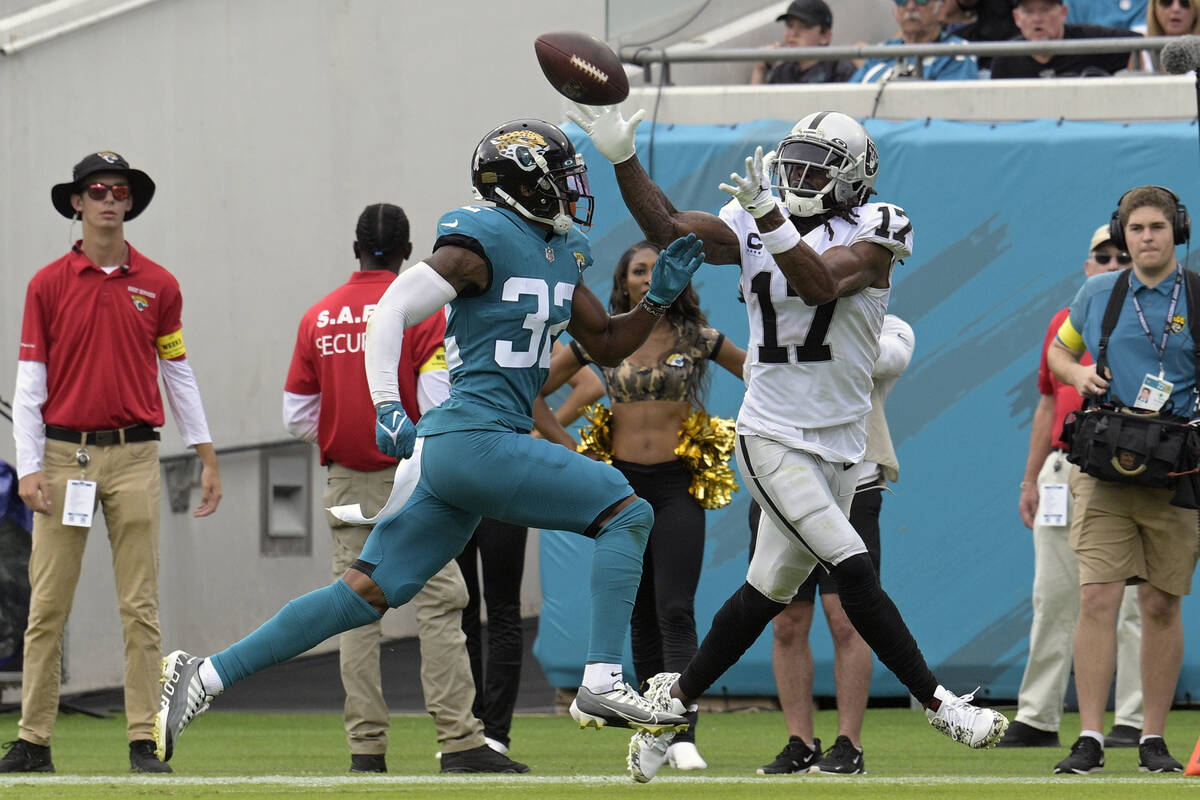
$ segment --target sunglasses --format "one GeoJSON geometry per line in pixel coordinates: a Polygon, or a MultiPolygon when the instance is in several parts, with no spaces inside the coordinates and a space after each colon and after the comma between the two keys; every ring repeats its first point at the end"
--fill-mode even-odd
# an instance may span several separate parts
{"type": "MultiPolygon", "coordinates": [[[[925,6],[931,3],[934,0],[913,0],[917,6],[925,6]]],[[[903,7],[908,4],[909,0],[893,0],[896,6],[903,7]]],[[[1189,0],[1182,0],[1183,2],[1187,2],[1189,0]]]]}
{"type": "Polygon", "coordinates": [[[104,201],[111,190],[111,192],[114,200],[120,202],[128,199],[131,195],[130,185],[126,184],[117,184],[111,185],[99,182],[86,186],[85,190],[88,197],[95,201],[104,201]]]}
{"type": "Polygon", "coordinates": [[[1168,8],[1177,3],[1183,9],[1189,9],[1191,5],[1191,0],[1158,0],[1158,4],[1160,8],[1168,8]]]}
{"type": "Polygon", "coordinates": [[[1092,258],[1100,265],[1108,265],[1112,260],[1115,257],[1119,265],[1126,266],[1132,263],[1132,258],[1127,252],[1121,252],[1115,255],[1104,253],[1096,253],[1092,254],[1092,258]]]}

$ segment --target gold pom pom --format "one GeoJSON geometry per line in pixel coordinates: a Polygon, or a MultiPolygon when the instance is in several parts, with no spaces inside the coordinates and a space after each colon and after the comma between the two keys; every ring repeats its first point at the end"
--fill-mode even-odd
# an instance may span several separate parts
{"type": "Polygon", "coordinates": [[[611,425],[612,413],[610,408],[599,403],[595,403],[583,410],[582,415],[589,425],[579,429],[580,443],[577,447],[578,452],[593,455],[607,463],[612,464],[612,440],[611,425]]]}
{"type": "Polygon", "coordinates": [[[701,409],[693,412],[683,424],[679,432],[680,443],[674,451],[688,467],[693,476],[689,491],[703,509],[715,509],[730,504],[732,492],[740,490],[735,474],[728,464],[736,442],[735,421],[731,418],[712,417],[701,409]]]}

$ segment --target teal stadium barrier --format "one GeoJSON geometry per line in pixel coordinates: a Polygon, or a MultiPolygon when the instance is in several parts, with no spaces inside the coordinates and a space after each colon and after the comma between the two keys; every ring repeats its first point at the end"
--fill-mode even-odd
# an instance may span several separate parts
{"type": "MultiPolygon", "coordinates": [[[[882,519],[883,581],[941,680],[962,693],[982,684],[981,696],[1015,699],[1027,654],[1033,562],[1031,538],[1016,508],[1037,392],[1035,378],[1043,332],[1055,312],[1070,301],[1083,279],[1082,267],[1091,233],[1108,219],[1121,193],[1134,184],[1165,183],[1200,212],[1200,164],[1195,123],[1078,123],[1047,120],[996,124],[920,121],[866,123],[880,150],[879,198],[904,207],[914,223],[915,253],[895,270],[891,309],[916,329],[916,356],[888,399],[888,416],[901,463],[901,478],[884,500],[882,519]]],[[[651,147],[649,123],[639,129],[638,152],[678,208],[717,211],[727,197],[716,189],[758,144],[771,148],[793,123],[773,120],[733,126],[657,126],[651,147]]],[[[534,652],[553,686],[576,687],[585,661],[590,541],[575,536],[543,535],[540,540],[542,615],[534,652]]],[[[696,618],[701,638],[724,599],[744,581],[748,548],[748,495],[743,489],[727,508],[708,512],[705,561],[696,601],[696,618]]],[[[597,262],[584,277],[601,299],[608,298],[612,267],[622,250],[642,236],[620,199],[611,168],[576,127],[567,128],[587,160],[597,204],[592,239],[597,262]]],[[[748,334],[744,306],[737,301],[737,269],[705,265],[694,281],[712,325],[744,345],[748,334]]],[[[774,695],[769,630],[711,690],[709,694],[774,695]]],[[[1184,599],[1185,628],[1189,633],[1177,695],[1182,702],[1200,697],[1200,609],[1194,595],[1184,599]]],[[[812,634],[817,695],[833,695],[832,647],[820,612],[812,634]]],[[[717,369],[710,394],[710,411],[734,417],[741,398],[741,383],[717,369]]],[[[903,697],[906,691],[878,662],[870,690],[874,697],[903,697]]],[[[1191,252],[1189,267],[1200,268],[1200,255],[1191,252]]]]}

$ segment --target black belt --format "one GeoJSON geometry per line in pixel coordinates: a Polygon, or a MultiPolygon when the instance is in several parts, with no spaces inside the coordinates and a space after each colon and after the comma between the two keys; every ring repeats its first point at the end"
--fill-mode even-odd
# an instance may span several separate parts
{"type": "Polygon", "coordinates": [[[118,445],[122,443],[135,443],[160,440],[160,433],[149,425],[140,424],[121,429],[88,432],[76,431],[71,429],[50,425],[45,426],[45,438],[84,445],[105,446],[118,445]]]}

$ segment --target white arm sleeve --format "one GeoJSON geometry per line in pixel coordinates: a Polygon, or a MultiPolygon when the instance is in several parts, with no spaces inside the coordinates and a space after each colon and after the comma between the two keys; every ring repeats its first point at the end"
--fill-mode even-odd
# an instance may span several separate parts
{"type": "Polygon", "coordinates": [[[448,398],[450,389],[449,374],[447,370],[438,369],[424,372],[418,376],[417,389],[418,406],[422,415],[430,409],[439,405],[448,398]]]}
{"type": "Polygon", "coordinates": [[[47,368],[44,362],[19,360],[13,403],[13,432],[16,450],[18,479],[41,470],[45,446],[45,433],[42,407],[47,397],[47,368]]]}
{"type": "Polygon", "coordinates": [[[873,369],[873,377],[877,380],[898,378],[907,367],[913,355],[915,340],[912,328],[903,320],[893,315],[887,314],[884,319],[880,337],[880,352],[873,369]]]}
{"type": "Polygon", "coordinates": [[[186,445],[190,447],[202,443],[211,443],[212,439],[207,424],[198,386],[192,369],[186,358],[175,360],[158,360],[169,405],[177,426],[186,445]]]}
{"type": "Polygon", "coordinates": [[[455,289],[429,265],[422,261],[401,272],[381,297],[367,324],[364,356],[370,393],[374,405],[389,401],[400,402],[397,373],[404,330],[422,321],[456,297],[455,289]]]}
{"type": "Polygon", "coordinates": [[[321,402],[321,394],[307,395],[301,395],[285,391],[283,395],[282,416],[284,426],[290,435],[305,442],[313,442],[317,440],[321,402]]]}

